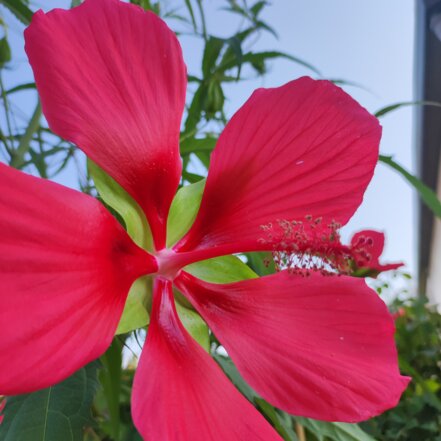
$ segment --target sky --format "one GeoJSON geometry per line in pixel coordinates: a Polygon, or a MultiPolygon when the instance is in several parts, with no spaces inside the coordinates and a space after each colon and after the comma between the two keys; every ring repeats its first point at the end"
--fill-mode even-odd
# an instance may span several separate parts
{"type": "MultiPolygon", "coordinates": [[[[367,1],[341,0],[274,0],[264,10],[262,17],[266,22],[275,28],[279,36],[277,40],[270,35],[262,35],[253,50],[277,50],[286,52],[310,62],[320,70],[324,78],[348,80],[360,84],[364,88],[349,86],[343,88],[371,112],[393,103],[413,100],[415,6],[413,0],[371,0],[367,1]]],[[[376,229],[386,233],[386,244],[383,262],[405,262],[407,271],[416,275],[416,195],[397,173],[379,163],[374,177],[365,195],[363,204],[343,231],[343,237],[347,238],[360,229],[376,229]]],[[[394,159],[410,170],[414,170],[416,154],[413,143],[413,108],[406,107],[383,117],[381,121],[383,128],[383,137],[380,149],[382,154],[393,155],[394,159]]],[[[245,101],[256,87],[275,87],[303,75],[311,75],[310,71],[289,61],[278,60],[271,63],[269,74],[262,79],[246,81],[228,88],[226,108],[228,117],[232,115],[245,101]]],[[[14,61],[4,80],[7,88],[33,78],[23,50],[22,25],[1,8],[0,10],[10,27],[9,31],[14,61]]],[[[208,28],[213,35],[226,38],[236,30],[238,24],[229,14],[219,9],[224,3],[220,0],[205,0],[208,28]]],[[[200,65],[200,44],[193,38],[181,37],[185,58],[190,72],[197,73],[200,65]]],[[[53,7],[66,7],[70,2],[66,0],[40,0],[31,2],[32,9],[42,8],[47,10],[53,7]]],[[[31,115],[35,103],[29,94],[23,93],[18,98],[17,104],[25,114],[31,115]]],[[[74,170],[69,170],[56,180],[73,188],[77,184],[74,170]]],[[[171,6],[183,5],[183,0],[169,1],[171,6]]],[[[0,119],[0,125],[4,127],[4,121],[0,119]]]]}

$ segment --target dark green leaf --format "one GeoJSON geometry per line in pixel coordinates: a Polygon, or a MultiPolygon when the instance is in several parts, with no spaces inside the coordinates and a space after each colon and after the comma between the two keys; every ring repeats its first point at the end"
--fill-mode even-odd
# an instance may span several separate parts
{"type": "Polygon", "coordinates": [[[278,433],[282,436],[285,441],[297,441],[298,438],[292,428],[292,422],[291,418],[283,418],[286,414],[280,412],[264,400],[261,398],[255,398],[254,400],[256,404],[259,409],[266,417],[272,424],[278,433]]]}
{"type": "Polygon", "coordinates": [[[122,351],[123,345],[119,338],[114,338],[112,344],[101,358],[101,360],[103,367],[99,374],[100,381],[103,389],[103,393],[106,399],[109,416],[109,433],[113,439],[118,439],[120,430],[120,398],[121,386],[122,364],[122,351]]]}
{"type": "Polygon", "coordinates": [[[185,120],[184,134],[194,134],[199,123],[201,119],[203,103],[204,98],[207,92],[206,85],[202,83],[198,88],[194,94],[190,105],[188,108],[186,122],[185,120]]]}
{"type": "Polygon", "coordinates": [[[397,103],[384,107],[377,111],[374,114],[378,119],[386,114],[406,106],[426,106],[441,107],[441,103],[432,101],[408,101],[406,102],[401,102],[397,103]]]}
{"type": "Polygon", "coordinates": [[[35,89],[36,87],[35,83],[26,83],[14,87],[4,92],[7,94],[11,94],[20,91],[24,90],[35,89]]]}
{"type": "Polygon", "coordinates": [[[12,12],[23,24],[27,25],[30,23],[33,13],[22,0],[0,0],[0,4],[2,4],[12,12]]]}
{"type": "Polygon", "coordinates": [[[185,0],[185,4],[189,12],[194,31],[196,32],[197,30],[197,24],[195,18],[194,11],[190,0],[185,0]]]}
{"type": "Polygon", "coordinates": [[[187,155],[191,153],[202,151],[206,151],[211,152],[214,148],[217,142],[217,138],[208,136],[204,138],[188,138],[181,142],[180,149],[182,155],[187,155]]]}
{"type": "Polygon", "coordinates": [[[38,102],[33,114],[25,131],[25,132],[21,138],[19,144],[17,148],[13,153],[10,164],[13,167],[19,168],[22,167],[26,155],[29,151],[31,141],[33,136],[40,126],[40,120],[42,115],[42,111],[40,102],[38,102]]]}
{"type": "Polygon", "coordinates": [[[252,16],[256,17],[259,15],[265,5],[266,6],[268,4],[266,1],[262,0],[257,2],[251,7],[250,8],[250,12],[254,15],[252,16]]]}
{"type": "MultiPolygon", "coordinates": [[[[307,68],[315,73],[321,77],[321,72],[309,63],[302,60],[301,59],[285,53],[277,51],[265,51],[263,52],[258,52],[254,53],[250,52],[243,55],[242,60],[242,64],[247,63],[262,62],[271,59],[275,59],[280,58],[289,60],[301,65],[307,68]]],[[[217,69],[221,72],[234,68],[238,66],[237,60],[231,60],[220,65],[217,69]]]]}
{"type": "Polygon", "coordinates": [[[8,398],[4,412],[4,419],[0,427],[0,440],[5,441],[82,441],[85,428],[94,424],[91,413],[91,405],[98,386],[97,376],[98,362],[94,362],[80,370],[64,381],[52,387],[30,394],[16,396],[8,398]]]}
{"type": "Polygon", "coordinates": [[[8,41],[6,37],[4,37],[0,39],[0,68],[3,68],[5,64],[9,62],[11,59],[11,50],[8,41]]]}
{"type": "Polygon", "coordinates": [[[380,155],[379,161],[384,163],[388,165],[401,174],[418,192],[420,196],[423,201],[432,212],[439,218],[441,218],[441,202],[438,198],[436,193],[415,176],[410,173],[402,167],[402,166],[395,162],[391,156],[380,155]]]}
{"type": "Polygon", "coordinates": [[[202,64],[202,71],[204,78],[207,78],[212,71],[213,71],[220,53],[225,44],[225,40],[223,39],[211,36],[208,40],[205,46],[203,55],[202,64]]]}
{"type": "Polygon", "coordinates": [[[295,417],[296,421],[297,421],[316,437],[318,441],[376,441],[372,437],[365,432],[356,424],[338,423],[319,421],[306,418],[295,417]]]}

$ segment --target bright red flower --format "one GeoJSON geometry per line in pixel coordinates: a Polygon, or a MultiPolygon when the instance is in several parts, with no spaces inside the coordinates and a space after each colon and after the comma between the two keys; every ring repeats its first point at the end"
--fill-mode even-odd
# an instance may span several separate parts
{"type": "Polygon", "coordinates": [[[395,405],[410,379],[399,375],[393,336],[395,325],[385,305],[363,280],[346,275],[332,276],[314,270],[308,278],[304,273],[285,270],[270,276],[225,285],[208,283],[189,275],[183,266],[199,260],[239,252],[267,250],[284,253],[288,245],[268,234],[268,226],[290,223],[296,228],[289,244],[292,252],[304,251],[321,256],[338,228],[347,222],[361,202],[377,161],[381,129],[377,120],[339,88],[329,82],[302,78],[275,89],[258,89],[226,126],[214,151],[200,210],[191,229],[172,249],[166,249],[166,220],[180,178],[179,133],[185,98],[186,70],[177,38],[158,17],[135,6],[115,0],[89,0],[69,11],[37,12],[26,32],[26,46],[47,120],[53,131],[74,143],[107,172],[139,203],[146,215],[154,236],[155,250],[152,255],[136,246],[111,215],[93,198],[0,165],[0,315],[3,329],[0,338],[0,393],[8,395],[33,391],[58,382],[103,353],[113,337],[130,285],[142,274],[154,275],[154,296],[150,327],[133,386],[132,409],[136,426],[145,439],[176,441],[252,440],[269,441],[281,439],[254,407],[238,393],[207,353],[195,342],[180,323],[174,304],[172,285],[181,291],[210,325],[247,382],[270,403],[292,413],[325,420],[362,421],[395,405]]]}

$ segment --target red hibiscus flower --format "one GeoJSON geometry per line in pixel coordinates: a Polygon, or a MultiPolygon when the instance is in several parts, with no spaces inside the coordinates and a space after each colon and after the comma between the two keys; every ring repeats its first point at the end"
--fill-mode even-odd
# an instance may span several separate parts
{"type": "Polygon", "coordinates": [[[165,248],[167,215],[180,180],[179,132],[186,91],[186,70],[177,38],[156,15],[117,0],[89,0],[69,11],[37,12],[26,32],[26,46],[48,123],[54,132],[79,146],[98,165],[114,178],[137,202],[146,215],[155,243],[151,254],[135,245],[121,226],[95,198],[0,165],[0,313],[2,328],[0,339],[0,394],[10,395],[34,391],[59,382],[106,351],[114,335],[130,286],[139,277],[150,273],[154,279],[153,305],[147,341],[135,376],[132,401],[133,420],[144,438],[159,441],[280,440],[279,436],[250,403],[243,398],[210,357],[185,330],[176,313],[172,286],[182,292],[207,322],[249,384],[271,404],[293,414],[334,421],[362,421],[395,405],[409,380],[399,374],[393,335],[395,325],[385,305],[363,280],[346,274],[332,276],[341,266],[341,254],[330,252],[337,227],[347,222],[361,202],[377,160],[381,130],[377,120],[339,88],[328,82],[302,78],[275,89],[258,89],[226,126],[212,155],[207,181],[197,218],[187,234],[170,249],[165,248]],[[275,275],[228,284],[212,284],[186,273],[186,264],[231,253],[261,251],[287,252],[287,244],[292,255],[301,252],[325,258],[327,267],[305,277],[304,270],[283,269],[275,275]],[[296,226],[289,245],[274,237],[264,228],[286,222],[296,226]]]}

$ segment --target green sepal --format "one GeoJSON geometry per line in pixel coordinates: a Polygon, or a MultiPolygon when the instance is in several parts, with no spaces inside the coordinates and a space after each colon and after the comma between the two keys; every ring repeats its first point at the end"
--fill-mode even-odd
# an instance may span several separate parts
{"type": "Polygon", "coordinates": [[[182,323],[191,336],[208,352],[210,351],[210,346],[209,329],[206,323],[198,313],[180,303],[179,300],[175,300],[176,309],[180,319],[182,323]]]}
{"type": "Polygon", "coordinates": [[[221,284],[237,282],[243,280],[257,278],[258,276],[255,272],[240,259],[233,255],[227,255],[206,260],[194,263],[185,267],[185,271],[196,277],[208,282],[221,284]]]}
{"type": "Polygon", "coordinates": [[[151,301],[152,293],[152,285],[151,278],[147,276],[138,279],[134,282],[129,292],[121,319],[116,330],[116,335],[123,334],[147,326],[150,318],[146,308],[151,301]]]}
{"type": "MultiPolygon", "coordinates": [[[[114,180],[96,164],[88,158],[88,169],[98,192],[103,201],[118,213],[124,222],[128,234],[137,245],[148,251],[152,250],[153,244],[150,228],[146,218],[142,210],[129,194],[114,180]]],[[[146,326],[149,322],[149,316],[146,306],[151,300],[151,283],[147,278],[143,277],[135,281],[130,290],[128,295],[122,316],[117,329],[116,334],[121,334],[146,326]]]]}
{"type": "Polygon", "coordinates": [[[167,223],[167,247],[169,248],[182,238],[192,225],[196,217],[201,201],[205,185],[205,179],[204,179],[192,184],[182,187],[175,196],[171,205],[167,223]]]}
{"type": "Polygon", "coordinates": [[[153,250],[153,242],[150,228],[144,213],[135,200],[112,178],[96,164],[88,158],[88,167],[89,173],[93,180],[97,190],[102,200],[119,214],[125,223],[126,229],[129,235],[136,244],[147,251],[153,250]]]}

